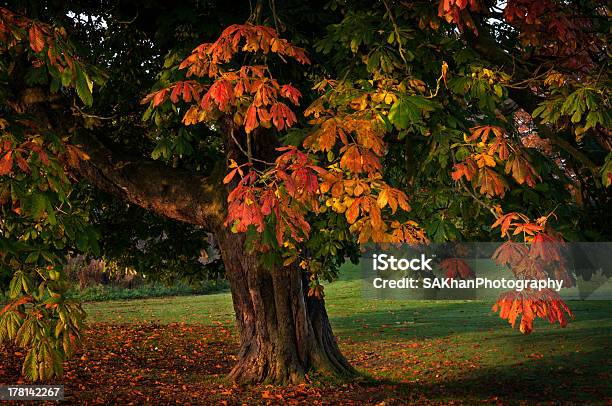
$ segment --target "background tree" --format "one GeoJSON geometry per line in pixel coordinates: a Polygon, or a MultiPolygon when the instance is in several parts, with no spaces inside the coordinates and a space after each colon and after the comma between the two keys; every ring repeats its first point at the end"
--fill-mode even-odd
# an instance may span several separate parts
{"type": "MultiPolygon", "coordinates": [[[[604,2],[510,1],[502,8],[497,2],[444,0],[437,2],[286,2],[230,4],[211,2],[80,2],[17,2],[0,9],[2,127],[0,161],[0,264],[12,277],[9,288],[10,300],[0,315],[0,341],[11,338],[29,350],[23,372],[31,379],[42,379],[61,373],[61,361],[79,339],[83,314],[78,304],[64,297],[67,287],[61,267],[65,252],[98,252],[102,233],[104,253],[133,261],[132,245],[103,231],[118,220],[155,233],[172,229],[177,238],[202,238],[205,231],[215,234],[232,292],[241,348],[232,377],[239,382],[297,382],[311,369],[340,374],[355,373],[338,350],[324,307],[322,280],[332,280],[347,256],[356,257],[358,243],[480,240],[511,237],[495,257],[522,274],[543,277],[531,263],[516,263],[516,249],[542,255],[538,245],[549,241],[610,239],[609,187],[612,177],[607,59],[608,8],[604,2]],[[189,224],[177,227],[161,217],[189,224]]],[[[566,308],[559,298],[546,291],[546,297],[502,297],[498,303],[502,316],[528,334],[536,315],[564,325],[566,308]]],[[[159,252],[160,260],[174,252],[159,252]]]]}

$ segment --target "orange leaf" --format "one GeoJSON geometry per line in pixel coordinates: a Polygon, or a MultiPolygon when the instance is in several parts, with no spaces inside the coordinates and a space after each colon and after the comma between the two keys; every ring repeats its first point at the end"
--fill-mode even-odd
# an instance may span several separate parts
{"type": "Polygon", "coordinates": [[[186,125],[191,125],[196,124],[201,121],[200,120],[200,113],[199,109],[195,106],[191,106],[187,111],[184,116],[182,120],[182,122],[186,125]]]}
{"type": "Polygon", "coordinates": [[[307,137],[304,141],[304,147],[314,149],[312,150],[325,152],[331,150],[336,143],[337,135],[342,130],[338,125],[336,118],[331,118],[322,123],[319,127],[316,128],[314,132],[307,137]]]}
{"type": "Polygon", "coordinates": [[[453,180],[458,181],[464,176],[469,181],[471,181],[476,172],[477,166],[475,162],[469,157],[464,163],[459,163],[454,165],[454,170],[451,175],[453,180]]]}
{"type": "Polygon", "coordinates": [[[179,98],[183,91],[183,84],[179,82],[175,85],[170,97],[171,102],[175,104],[178,102],[179,98]]]}
{"type": "Polygon", "coordinates": [[[396,191],[398,192],[394,194],[400,207],[405,211],[411,211],[411,208],[409,204],[408,205],[407,197],[403,192],[399,191],[396,191]]]}
{"type": "Polygon", "coordinates": [[[359,211],[360,206],[361,198],[357,199],[355,199],[349,208],[346,212],[346,217],[349,224],[353,224],[356,220],[359,215],[360,209],[359,211]]]}
{"type": "Polygon", "coordinates": [[[507,160],[509,156],[508,142],[504,138],[500,137],[496,137],[494,142],[490,146],[488,152],[489,155],[493,155],[496,151],[501,160],[507,160]]]}
{"type": "Polygon", "coordinates": [[[540,179],[540,176],[536,172],[534,168],[525,158],[520,155],[514,155],[506,162],[505,172],[508,173],[512,172],[513,178],[520,184],[526,183],[529,187],[535,187],[536,183],[536,179],[540,179]]]}
{"type": "Polygon", "coordinates": [[[377,199],[377,203],[378,207],[382,209],[383,208],[387,205],[388,201],[388,194],[386,189],[383,189],[379,194],[377,199]]]}
{"type": "Polygon", "coordinates": [[[259,124],[257,120],[257,111],[256,107],[252,104],[247,110],[247,113],[245,119],[245,130],[248,134],[249,133],[259,126],[259,124]]]}
{"type": "Polygon", "coordinates": [[[38,53],[44,49],[45,45],[44,35],[42,29],[34,22],[29,29],[29,34],[30,46],[34,52],[38,53]]]}
{"type": "Polygon", "coordinates": [[[234,177],[238,171],[239,168],[235,168],[226,175],[223,180],[223,184],[227,184],[231,182],[231,181],[234,177]]]}
{"type": "Polygon", "coordinates": [[[0,160],[0,176],[9,174],[11,172],[13,164],[12,155],[12,151],[9,150],[0,160]]]}
{"type": "Polygon", "coordinates": [[[513,234],[514,235],[516,235],[523,232],[529,235],[533,235],[537,232],[543,231],[542,227],[536,224],[530,223],[525,223],[523,224],[518,224],[513,234]]]}
{"type": "Polygon", "coordinates": [[[153,107],[156,107],[162,103],[165,99],[168,92],[168,89],[163,89],[155,93],[155,94],[153,98],[153,107]]]}
{"type": "Polygon", "coordinates": [[[480,187],[480,193],[485,194],[491,197],[498,195],[503,198],[507,186],[505,182],[496,172],[486,166],[485,168],[481,168],[480,173],[478,179],[478,183],[480,187]]]}
{"type": "Polygon", "coordinates": [[[508,230],[512,224],[512,220],[518,219],[521,217],[516,213],[512,212],[507,214],[500,217],[495,221],[491,227],[495,228],[501,225],[501,235],[503,238],[507,234],[508,230]]]}
{"type": "Polygon", "coordinates": [[[499,127],[495,126],[486,125],[484,126],[479,126],[471,128],[471,136],[465,137],[466,141],[474,141],[480,138],[482,142],[487,142],[488,139],[491,132],[493,132],[497,137],[501,137],[503,134],[503,129],[499,127]]]}

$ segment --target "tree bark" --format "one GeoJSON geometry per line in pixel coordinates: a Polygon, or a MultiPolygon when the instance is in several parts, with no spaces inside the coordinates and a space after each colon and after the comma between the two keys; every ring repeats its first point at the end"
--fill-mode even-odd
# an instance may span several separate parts
{"type": "Polygon", "coordinates": [[[170,167],[160,162],[122,155],[111,150],[100,142],[82,132],[78,142],[89,157],[81,162],[78,169],[79,173],[97,187],[110,194],[163,216],[184,222],[210,228],[221,222],[225,205],[223,192],[215,184],[215,175],[209,178],[186,171],[170,167]]]}
{"type": "MultiPolygon", "coordinates": [[[[308,296],[308,279],[299,267],[288,268],[264,269],[256,254],[244,252],[244,234],[234,234],[224,226],[226,190],[214,184],[220,182],[180,171],[156,162],[120,157],[92,138],[83,138],[84,149],[91,157],[81,164],[80,173],[96,186],[114,195],[161,215],[204,227],[214,233],[218,240],[227,278],[230,284],[240,343],[238,360],[230,375],[235,382],[242,383],[268,382],[278,384],[303,382],[308,372],[313,370],[336,375],[350,376],[356,373],[338,349],[326,311],[323,299],[308,296]]],[[[228,154],[237,153],[228,145],[228,154]]]]}
{"type": "Polygon", "coordinates": [[[239,334],[240,346],[237,363],[229,375],[234,381],[242,383],[254,383],[269,382],[279,384],[296,383],[304,381],[306,373],[311,370],[346,376],[354,375],[355,371],[340,352],[332,332],[323,299],[308,296],[308,285],[306,276],[297,268],[284,267],[268,270],[261,266],[256,255],[243,252],[244,236],[221,230],[218,234],[223,261],[230,284],[239,334]]]}

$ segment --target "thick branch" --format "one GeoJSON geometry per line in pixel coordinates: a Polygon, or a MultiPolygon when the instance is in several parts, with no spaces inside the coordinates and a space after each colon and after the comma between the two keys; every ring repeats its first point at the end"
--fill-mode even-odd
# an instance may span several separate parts
{"type": "Polygon", "coordinates": [[[80,135],[79,142],[90,158],[81,162],[79,172],[95,186],[115,196],[163,216],[196,225],[204,226],[210,229],[217,229],[222,223],[224,209],[222,188],[217,188],[210,179],[199,175],[169,167],[159,162],[140,159],[131,159],[115,153],[89,135],[80,135]]]}
{"type": "Polygon", "coordinates": [[[582,152],[576,147],[572,146],[570,142],[564,139],[548,128],[543,124],[538,124],[537,129],[540,134],[547,138],[555,145],[556,145],[565,151],[575,159],[583,165],[594,173],[598,172],[598,167],[587,155],[582,152]]]}

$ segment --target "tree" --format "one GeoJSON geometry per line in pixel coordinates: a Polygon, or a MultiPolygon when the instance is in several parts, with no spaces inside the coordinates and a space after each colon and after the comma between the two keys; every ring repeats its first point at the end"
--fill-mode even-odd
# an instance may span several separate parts
{"type": "MultiPolygon", "coordinates": [[[[65,297],[67,286],[61,267],[65,252],[96,252],[105,222],[122,214],[96,202],[100,191],[160,216],[189,224],[182,232],[207,230],[216,236],[231,289],[241,348],[231,377],[240,382],[299,382],[310,369],[348,375],[355,373],[338,349],[324,306],[322,280],[333,280],[346,257],[356,257],[359,242],[419,243],[497,238],[497,227],[509,240],[494,256],[520,273],[542,278],[532,263],[516,260],[515,251],[555,257],[540,246],[549,241],[609,238],[608,191],[612,176],[606,40],[608,7],[604,2],[509,1],[504,8],[489,1],[385,2],[284,3],[231,5],[176,2],[170,11],[163,2],[87,4],[28,2],[0,10],[2,129],[0,160],[1,265],[10,271],[9,302],[0,314],[0,341],[11,338],[29,349],[23,372],[34,381],[61,373],[61,359],[71,353],[80,336],[83,314],[79,304],[65,297]]],[[[529,334],[536,316],[565,325],[568,308],[552,291],[543,296],[502,296],[498,302],[501,316],[529,334]]],[[[452,275],[470,273],[455,262],[446,264],[452,275]]],[[[141,215],[127,222],[153,223],[160,218],[141,215]]],[[[102,245],[110,253],[113,240],[102,245]]]]}

